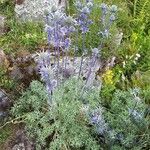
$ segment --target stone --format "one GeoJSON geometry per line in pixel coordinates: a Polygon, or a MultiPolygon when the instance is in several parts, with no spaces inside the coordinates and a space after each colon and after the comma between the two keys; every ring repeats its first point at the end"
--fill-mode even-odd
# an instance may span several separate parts
{"type": "Polygon", "coordinates": [[[8,113],[3,111],[0,111],[0,121],[3,121],[4,118],[7,117],[8,113]]]}
{"type": "Polygon", "coordinates": [[[9,107],[10,109],[11,103],[11,102],[5,92],[1,89],[0,90],[0,111],[6,111],[9,107]]]}
{"type": "Polygon", "coordinates": [[[39,75],[36,68],[36,65],[32,57],[32,54],[28,53],[24,51],[24,52],[25,53],[21,52],[15,57],[9,57],[9,61],[11,62],[11,67],[8,68],[10,68],[8,72],[9,76],[9,78],[16,81],[16,82],[21,84],[25,86],[26,87],[28,87],[30,83],[32,80],[36,80],[39,79],[39,75]]]}
{"type": "Polygon", "coordinates": [[[123,38],[123,32],[120,31],[120,33],[118,30],[114,37],[113,43],[115,44],[117,48],[121,45],[121,42],[123,38]]]}
{"type": "Polygon", "coordinates": [[[33,0],[16,0],[15,10],[16,16],[19,19],[17,20],[24,21],[43,21],[41,22],[45,21],[45,13],[50,12],[52,6],[55,5],[58,9],[66,7],[65,6],[65,0],[35,0],[37,1],[33,0]]]}
{"type": "Polygon", "coordinates": [[[33,142],[29,139],[24,130],[18,130],[15,134],[15,139],[13,139],[14,143],[13,145],[12,143],[12,147],[11,150],[35,150],[35,146],[33,142]]]}
{"type": "Polygon", "coordinates": [[[4,91],[5,90],[0,89],[0,122],[4,120],[8,115],[8,110],[12,105],[12,103],[4,91]]]}
{"type": "Polygon", "coordinates": [[[5,26],[5,22],[6,20],[4,16],[0,15],[0,36],[4,34],[5,26]]]}
{"type": "Polygon", "coordinates": [[[25,150],[25,146],[24,143],[21,143],[14,145],[15,146],[11,149],[14,150],[25,150]]]}
{"type": "Polygon", "coordinates": [[[18,5],[24,4],[22,3],[26,0],[17,0],[14,2],[18,5]]]}

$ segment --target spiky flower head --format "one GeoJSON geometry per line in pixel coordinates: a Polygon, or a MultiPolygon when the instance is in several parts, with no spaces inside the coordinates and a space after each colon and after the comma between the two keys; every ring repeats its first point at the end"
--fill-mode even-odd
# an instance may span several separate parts
{"type": "Polygon", "coordinates": [[[116,18],[114,14],[111,14],[110,18],[110,22],[112,22],[116,20],[116,18]]]}
{"type": "Polygon", "coordinates": [[[116,5],[112,5],[110,8],[110,10],[112,13],[116,13],[118,9],[116,5]]]}
{"type": "Polygon", "coordinates": [[[92,53],[97,55],[98,53],[99,55],[99,49],[97,48],[93,48],[92,51],[92,53]]]}
{"type": "Polygon", "coordinates": [[[65,19],[65,24],[68,25],[73,25],[77,22],[76,21],[72,16],[67,16],[65,19]]]}
{"type": "Polygon", "coordinates": [[[105,133],[108,128],[108,126],[104,119],[103,114],[103,109],[102,108],[98,108],[98,109],[93,110],[91,114],[90,113],[90,117],[91,115],[90,120],[93,125],[95,125],[97,133],[102,135],[103,133],[104,135],[104,131],[105,133]]]}
{"type": "Polygon", "coordinates": [[[81,12],[85,14],[90,14],[90,9],[86,6],[82,8],[81,12]]]}
{"type": "Polygon", "coordinates": [[[103,14],[107,14],[108,12],[108,5],[104,3],[103,2],[100,6],[100,7],[102,10],[103,14]]]}
{"type": "Polygon", "coordinates": [[[38,65],[39,67],[44,66],[45,66],[45,64],[49,65],[50,64],[50,60],[51,56],[49,51],[43,51],[45,50],[42,51],[38,53],[37,52],[34,58],[35,62],[39,64],[38,65]]]}
{"type": "Polygon", "coordinates": [[[51,12],[53,13],[57,11],[58,9],[59,8],[55,5],[54,4],[51,8],[51,12]]]}
{"type": "Polygon", "coordinates": [[[94,2],[90,1],[87,3],[87,6],[90,10],[93,6],[93,3],[94,2]]]}

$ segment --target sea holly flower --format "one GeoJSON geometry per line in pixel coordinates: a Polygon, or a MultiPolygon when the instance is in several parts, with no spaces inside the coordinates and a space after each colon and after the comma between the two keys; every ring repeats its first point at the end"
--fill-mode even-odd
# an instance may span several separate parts
{"type": "Polygon", "coordinates": [[[64,46],[66,50],[69,50],[69,48],[71,45],[71,39],[70,38],[66,38],[64,42],[64,46]]]}
{"type": "Polygon", "coordinates": [[[116,5],[112,5],[110,8],[111,13],[116,13],[118,9],[116,5]]]}
{"type": "Polygon", "coordinates": [[[92,9],[93,5],[94,5],[93,2],[94,1],[88,1],[87,3],[87,7],[91,9],[92,9]]]}
{"type": "Polygon", "coordinates": [[[89,8],[85,6],[85,7],[82,8],[81,12],[84,14],[90,14],[90,9],[89,8]]]}
{"type": "Polygon", "coordinates": [[[60,28],[60,33],[61,31],[62,36],[65,36],[67,32],[67,28],[63,26],[63,27],[60,28]]]}
{"type": "Polygon", "coordinates": [[[50,26],[46,25],[45,28],[45,32],[47,32],[47,35],[48,43],[51,44],[52,37],[54,30],[54,28],[50,26]]]}
{"type": "Polygon", "coordinates": [[[89,17],[90,14],[92,9],[93,5],[92,1],[88,1],[85,3],[79,4],[82,3],[77,1],[77,4],[75,5],[77,8],[78,12],[78,16],[77,21],[80,28],[82,32],[82,33],[86,33],[88,31],[89,25],[93,22],[88,20],[90,20],[89,17]],[[80,4],[80,7],[77,6],[80,4]]]}
{"type": "Polygon", "coordinates": [[[104,38],[108,38],[110,35],[110,30],[111,26],[116,19],[117,6],[116,5],[108,6],[108,5],[104,3],[103,2],[100,6],[102,13],[101,19],[103,27],[102,31],[98,32],[101,33],[102,37],[104,38]]]}
{"type": "Polygon", "coordinates": [[[46,65],[50,65],[50,60],[51,56],[49,51],[43,51],[45,50],[41,51],[40,53],[36,53],[35,57],[34,55],[35,59],[35,62],[39,64],[38,65],[39,68],[46,65]]]}
{"type": "Polygon", "coordinates": [[[96,109],[91,112],[89,116],[90,116],[90,120],[91,124],[93,124],[96,128],[96,132],[101,135],[103,135],[106,131],[107,133],[108,127],[108,126],[104,119],[103,115],[103,111],[102,108],[98,108],[100,109],[96,109]]]}
{"type": "Polygon", "coordinates": [[[108,29],[104,29],[104,31],[99,33],[103,36],[101,37],[104,37],[108,38],[110,34],[108,29]]]}
{"type": "Polygon", "coordinates": [[[82,70],[83,60],[83,56],[86,51],[85,44],[85,34],[89,31],[89,27],[92,23],[92,22],[89,18],[89,16],[92,10],[92,6],[91,8],[92,4],[91,5],[92,1],[85,1],[85,3],[79,4],[82,2],[78,2],[78,0],[76,6],[77,6],[78,14],[77,19],[76,19],[78,24],[78,28],[82,33],[82,49],[83,53],[81,57],[81,61],[79,69],[79,78],[82,70]],[[79,6],[81,7],[78,7],[79,6]]]}
{"type": "Polygon", "coordinates": [[[57,80],[55,80],[56,72],[57,71],[56,66],[51,66],[50,60],[51,56],[49,52],[47,50],[46,52],[42,51],[41,53],[37,53],[35,57],[34,55],[35,59],[34,57],[36,63],[38,64],[39,73],[41,77],[41,81],[42,79],[45,83],[47,92],[48,92],[49,96],[48,104],[51,104],[52,102],[51,96],[53,91],[56,87],[58,83],[57,84],[57,80]]]}
{"type": "Polygon", "coordinates": [[[75,18],[74,20],[73,17],[69,16],[66,16],[65,21],[65,25],[70,26],[74,25],[76,22],[75,18]]]}
{"type": "Polygon", "coordinates": [[[114,14],[111,14],[110,18],[110,22],[112,22],[116,20],[116,18],[114,14]]]}
{"type": "Polygon", "coordinates": [[[143,117],[142,114],[135,110],[129,109],[129,114],[133,116],[131,117],[135,117],[133,118],[139,121],[142,120],[143,117]]]}
{"type": "Polygon", "coordinates": [[[81,2],[81,1],[78,0],[75,2],[75,6],[78,10],[82,9],[83,5],[81,2]]]}
{"type": "Polygon", "coordinates": [[[54,78],[54,70],[50,67],[52,66],[42,66],[39,70],[40,76],[41,74],[41,78],[45,83],[49,82],[50,78],[54,78]]]}
{"type": "Polygon", "coordinates": [[[106,15],[108,12],[108,8],[107,4],[103,3],[100,5],[100,7],[102,10],[103,15],[106,15]]]}
{"type": "Polygon", "coordinates": [[[54,92],[54,90],[57,86],[57,82],[54,78],[53,81],[52,79],[50,83],[49,81],[46,85],[46,90],[50,93],[52,93],[53,90],[54,92]]]}

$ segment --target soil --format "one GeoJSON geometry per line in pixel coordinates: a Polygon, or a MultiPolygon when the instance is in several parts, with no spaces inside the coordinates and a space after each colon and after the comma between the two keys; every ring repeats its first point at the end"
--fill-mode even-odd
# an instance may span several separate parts
{"type": "Polygon", "coordinates": [[[9,125],[11,130],[11,134],[10,135],[6,140],[4,143],[0,144],[1,150],[35,150],[35,147],[32,141],[30,140],[29,139],[26,134],[24,130],[24,126],[22,125],[9,125]]]}

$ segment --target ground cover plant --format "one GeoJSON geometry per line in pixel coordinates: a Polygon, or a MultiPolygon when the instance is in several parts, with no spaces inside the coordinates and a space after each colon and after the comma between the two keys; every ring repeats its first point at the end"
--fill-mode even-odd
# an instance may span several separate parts
{"type": "MultiPolygon", "coordinates": [[[[1,127],[0,146],[4,149],[11,149],[15,150],[19,149],[54,150],[136,150],[150,149],[150,113],[149,58],[150,41],[149,30],[149,7],[150,2],[147,0],[114,0],[110,1],[92,0],[70,0],[66,2],[66,11],[55,4],[49,9],[42,14],[43,21],[29,21],[25,22],[18,20],[15,16],[14,8],[15,4],[6,0],[0,3],[1,13],[6,16],[7,20],[6,26],[7,30],[1,37],[0,44],[2,49],[0,55],[1,62],[0,69],[0,113],[1,127]],[[8,100],[12,97],[11,101],[8,100]]],[[[44,1],[43,6],[50,3],[44,1]]]]}

